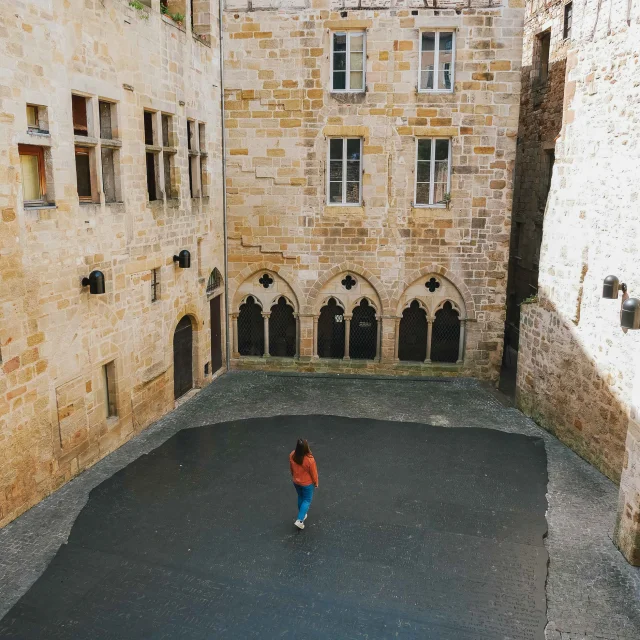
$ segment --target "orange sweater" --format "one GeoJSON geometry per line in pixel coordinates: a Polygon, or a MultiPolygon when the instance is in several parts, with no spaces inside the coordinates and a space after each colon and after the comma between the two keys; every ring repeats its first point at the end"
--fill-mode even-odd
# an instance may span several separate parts
{"type": "Polygon", "coordinates": [[[294,451],[292,451],[290,455],[290,468],[292,477],[295,484],[302,486],[307,486],[312,484],[318,487],[318,476],[316,463],[313,455],[309,454],[304,459],[302,465],[298,465],[293,459],[294,451]]]}

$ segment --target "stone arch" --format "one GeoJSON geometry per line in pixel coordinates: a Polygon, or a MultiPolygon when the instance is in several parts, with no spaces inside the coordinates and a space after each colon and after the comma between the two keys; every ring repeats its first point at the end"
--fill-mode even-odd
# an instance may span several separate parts
{"type": "Polygon", "coordinates": [[[209,276],[206,289],[206,292],[208,296],[213,294],[223,286],[224,280],[221,273],[216,266],[214,267],[209,276]]]}
{"type": "MultiPolygon", "coordinates": [[[[305,299],[297,284],[296,278],[292,272],[282,265],[264,261],[264,262],[250,265],[244,268],[236,277],[229,281],[230,300],[232,301],[230,312],[237,313],[240,298],[243,294],[240,290],[253,276],[262,272],[269,272],[272,276],[275,275],[283,282],[287,285],[291,298],[294,303],[294,310],[298,313],[301,309],[301,302],[305,299]]],[[[263,304],[263,308],[266,308],[266,304],[263,304]]]]}
{"type": "MultiPolygon", "coordinates": [[[[378,308],[382,314],[386,314],[390,307],[389,306],[390,297],[387,289],[378,277],[377,277],[367,269],[355,263],[346,261],[324,272],[312,287],[307,298],[306,313],[312,315],[319,313],[318,299],[327,289],[328,284],[339,275],[351,273],[365,279],[373,289],[379,302],[378,308]]],[[[341,299],[344,303],[345,298],[341,295],[341,299]]]]}
{"type": "MultiPolygon", "coordinates": [[[[407,297],[408,290],[420,280],[428,276],[435,276],[443,278],[451,284],[457,291],[460,298],[458,305],[462,307],[461,312],[462,312],[461,319],[475,321],[476,317],[475,303],[471,294],[463,279],[446,268],[440,265],[432,264],[409,273],[399,287],[390,303],[390,307],[393,313],[397,315],[402,312],[403,307],[403,302],[407,297]]],[[[429,313],[435,313],[433,309],[429,309],[429,313]]],[[[425,298],[421,294],[418,298],[425,298]]]]}
{"type": "Polygon", "coordinates": [[[403,290],[394,300],[394,309],[396,317],[401,317],[403,311],[412,300],[418,300],[426,310],[429,317],[433,318],[437,309],[448,300],[459,310],[461,320],[470,320],[475,318],[475,307],[467,289],[467,297],[458,285],[449,275],[441,272],[446,271],[443,267],[437,272],[431,267],[416,272],[418,276],[409,282],[405,281],[403,290]],[[431,293],[424,285],[431,278],[435,278],[438,282],[438,289],[431,293]]]}
{"type": "Polygon", "coordinates": [[[353,301],[350,305],[351,309],[347,312],[350,313],[354,310],[353,309],[360,305],[363,300],[367,300],[368,304],[375,310],[377,318],[379,317],[381,312],[380,305],[375,302],[370,296],[366,295],[361,295],[353,301]]]}

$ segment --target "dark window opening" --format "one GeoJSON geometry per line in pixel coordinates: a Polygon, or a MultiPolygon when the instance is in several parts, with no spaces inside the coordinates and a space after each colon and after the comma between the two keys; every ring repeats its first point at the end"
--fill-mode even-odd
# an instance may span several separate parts
{"type": "Polygon", "coordinates": [[[187,137],[188,151],[192,150],[192,146],[193,126],[193,122],[188,120],[187,123],[187,137]]]}
{"type": "Polygon", "coordinates": [[[538,79],[540,84],[546,84],[548,79],[549,71],[550,48],[551,36],[551,32],[546,32],[538,36],[538,79]]]}
{"type": "Polygon", "coordinates": [[[160,285],[159,276],[159,269],[158,268],[151,270],[151,303],[155,302],[159,300],[159,289],[160,285]]]}
{"type": "Polygon", "coordinates": [[[175,198],[175,192],[172,181],[172,172],[173,156],[172,154],[164,153],[163,156],[163,166],[164,174],[165,192],[167,198],[175,198]]]}
{"type": "Polygon", "coordinates": [[[153,121],[154,113],[146,111],[144,113],[144,129],[145,145],[154,146],[154,130],[153,121]]]}
{"type": "Polygon", "coordinates": [[[343,358],[345,349],[345,334],[344,311],[337,303],[334,298],[330,298],[327,304],[321,310],[318,322],[318,342],[317,346],[318,356],[322,358],[343,358]]]}
{"type": "Polygon", "coordinates": [[[116,393],[115,378],[115,363],[113,361],[103,366],[104,374],[105,393],[106,415],[107,418],[113,417],[117,417],[116,393]]]}
{"type": "Polygon", "coordinates": [[[77,186],[77,190],[80,201],[88,202],[92,202],[91,178],[90,153],[89,149],[81,148],[77,147],[75,151],[76,168],[77,186]]]}
{"type": "Polygon", "coordinates": [[[427,331],[428,325],[426,312],[415,299],[411,304],[409,308],[404,310],[402,318],[400,322],[399,331],[398,358],[403,361],[417,361],[422,362],[426,359],[427,349],[427,331]]]}
{"type": "Polygon", "coordinates": [[[253,297],[249,296],[244,304],[241,305],[237,320],[238,342],[238,350],[240,355],[245,356],[260,356],[264,355],[264,323],[262,315],[262,310],[253,297]]]}
{"type": "Polygon", "coordinates": [[[158,199],[156,177],[156,159],[155,154],[151,152],[146,152],[147,185],[148,197],[149,201],[154,201],[158,199]]]}
{"type": "Polygon", "coordinates": [[[296,320],[294,316],[293,308],[289,305],[284,297],[280,297],[277,303],[271,307],[271,313],[269,319],[269,355],[279,357],[294,357],[296,352],[296,320]]]}
{"type": "Polygon", "coordinates": [[[371,360],[376,357],[377,350],[376,346],[377,338],[377,321],[375,315],[375,310],[366,299],[363,299],[357,307],[353,311],[350,328],[350,349],[349,356],[353,359],[364,359],[371,360]]]}
{"type": "Polygon", "coordinates": [[[72,95],[72,117],[73,121],[74,135],[84,136],[88,136],[87,101],[85,97],[74,95],[72,95]]]}
{"type": "Polygon", "coordinates": [[[447,301],[440,310],[436,311],[432,332],[432,337],[431,358],[432,362],[445,362],[454,363],[458,361],[460,349],[460,321],[458,312],[454,309],[452,304],[447,301]]]}

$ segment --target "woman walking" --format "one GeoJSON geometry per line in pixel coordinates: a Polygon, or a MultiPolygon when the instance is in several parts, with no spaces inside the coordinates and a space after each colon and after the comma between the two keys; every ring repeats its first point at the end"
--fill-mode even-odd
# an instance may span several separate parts
{"type": "Polygon", "coordinates": [[[300,529],[305,529],[304,521],[307,517],[307,513],[313,497],[314,489],[318,487],[318,476],[316,462],[310,450],[307,440],[302,439],[298,439],[295,450],[290,453],[290,468],[292,479],[298,495],[298,516],[294,525],[300,529]]]}

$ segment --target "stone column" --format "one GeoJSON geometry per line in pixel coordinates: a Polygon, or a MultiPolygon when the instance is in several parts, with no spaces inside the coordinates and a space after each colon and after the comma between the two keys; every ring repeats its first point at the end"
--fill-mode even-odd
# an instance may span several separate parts
{"type": "Polygon", "coordinates": [[[312,358],[318,358],[318,323],[319,317],[314,315],[313,320],[313,343],[312,358]]]}
{"type": "Polygon", "coordinates": [[[427,347],[425,363],[431,363],[431,355],[432,335],[433,319],[429,318],[428,321],[427,347]]]}
{"type": "Polygon", "coordinates": [[[264,320],[264,357],[269,357],[269,324],[270,312],[262,312],[262,316],[264,320]]]}
{"type": "Polygon", "coordinates": [[[232,340],[232,357],[239,357],[238,346],[238,328],[237,324],[238,320],[238,314],[236,313],[231,314],[232,320],[231,324],[232,340]]]}
{"type": "Polygon", "coordinates": [[[376,316],[377,325],[376,342],[376,354],[375,361],[380,362],[382,358],[381,332],[382,318],[381,316],[376,316]]]}
{"type": "Polygon", "coordinates": [[[466,319],[462,319],[461,322],[460,329],[459,350],[459,354],[457,364],[463,363],[464,357],[465,332],[466,330],[466,319]]]}
{"type": "Polygon", "coordinates": [[[350,350],[350,324],[352,317],[351,315],[344,315],[345,329],[345,345],[344,360],[350,360],[349,352],[350,350]]]}
{"type": "Polygon", "coordinates": [[[394,325],[394,362],[399,362],[399,336],[400,318],[396,318],[394,325]]]}

